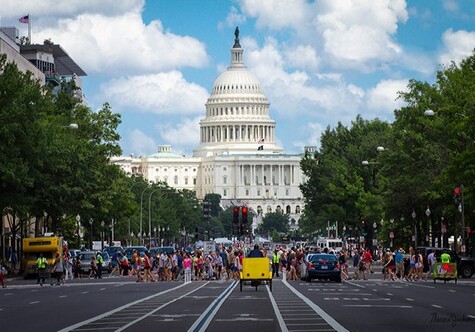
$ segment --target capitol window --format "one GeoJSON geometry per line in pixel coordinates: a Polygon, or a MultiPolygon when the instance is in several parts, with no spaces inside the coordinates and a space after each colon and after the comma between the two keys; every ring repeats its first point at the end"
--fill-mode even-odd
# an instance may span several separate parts
{"type": "Polygon", "coordinates": [[[174,184],[177,185],[178,183],[178,176],[175,176],[174,179],[174,184]]]}
{"type": "Polygon", "coordinates": [[[223,184],[227,184],[227,178],[225,175],[223,178],[223,184]]]}
{"type": "Polygon", "coordinates": [[[245,191],[245,195],[248,196],[249,196],[250,191],[248,190],[250,189],[246,189],[245,191]]]}
{"type": "Polygon", "coordinates": [[[225,188],[223,191],[223,197],[226,197],[227,195],[227,191],[225,188]]]}

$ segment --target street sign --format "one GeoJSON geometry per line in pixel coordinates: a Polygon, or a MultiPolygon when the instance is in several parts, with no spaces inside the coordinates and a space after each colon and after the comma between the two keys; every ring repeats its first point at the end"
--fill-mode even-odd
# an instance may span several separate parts
{"type": "Polygon", "coordinates": [[[215,241],[205,241],[204,240],[203,245],[204,254],[209,254],[210,252],[214,252],[216,250],[216,246],[215,241]]]}

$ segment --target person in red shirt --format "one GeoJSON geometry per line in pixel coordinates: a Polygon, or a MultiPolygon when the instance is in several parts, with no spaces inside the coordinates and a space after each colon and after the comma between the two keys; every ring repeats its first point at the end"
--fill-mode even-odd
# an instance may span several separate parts
{"type": "Polygon", "coordinates": [[[374,273],[372,269],[371,268],[372,257],[371,253],[369,249],[366,249],[365,253],[364,254],[364,258],[367,272],[374,273]]]}

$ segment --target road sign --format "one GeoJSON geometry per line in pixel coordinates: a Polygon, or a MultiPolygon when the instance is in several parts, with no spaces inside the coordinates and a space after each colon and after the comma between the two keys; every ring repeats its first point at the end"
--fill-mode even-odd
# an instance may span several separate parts
{"type": "Polygon", "coordinates": [[[205,241],[204,240],[203,245],[204,254],[209,254],[210,252],[214,252],[216,250],[216,246],[215,241],[205,241]]]}

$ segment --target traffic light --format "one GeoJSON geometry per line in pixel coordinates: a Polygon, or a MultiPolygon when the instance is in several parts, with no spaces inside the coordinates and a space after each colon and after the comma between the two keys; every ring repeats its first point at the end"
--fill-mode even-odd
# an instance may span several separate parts
{"type": "Polygon", "coordinates": [[[248,208],[244,206],[244,207],[241,208],[242,216],[242,223],[245,224],[248,222],[248,208]]]}
{"type": "Polygon", "coordinates": [[[211,218],[211,202],[207,201],[203,201],[203,217],[206,221],[207,220],[211,218]]]}
{"type": "Polygon", "coordinates": [[[233,209],[233,222],[236,224],[240,223],[239,222],[239,216],[240,208],[236,206],[233,209]]]}

